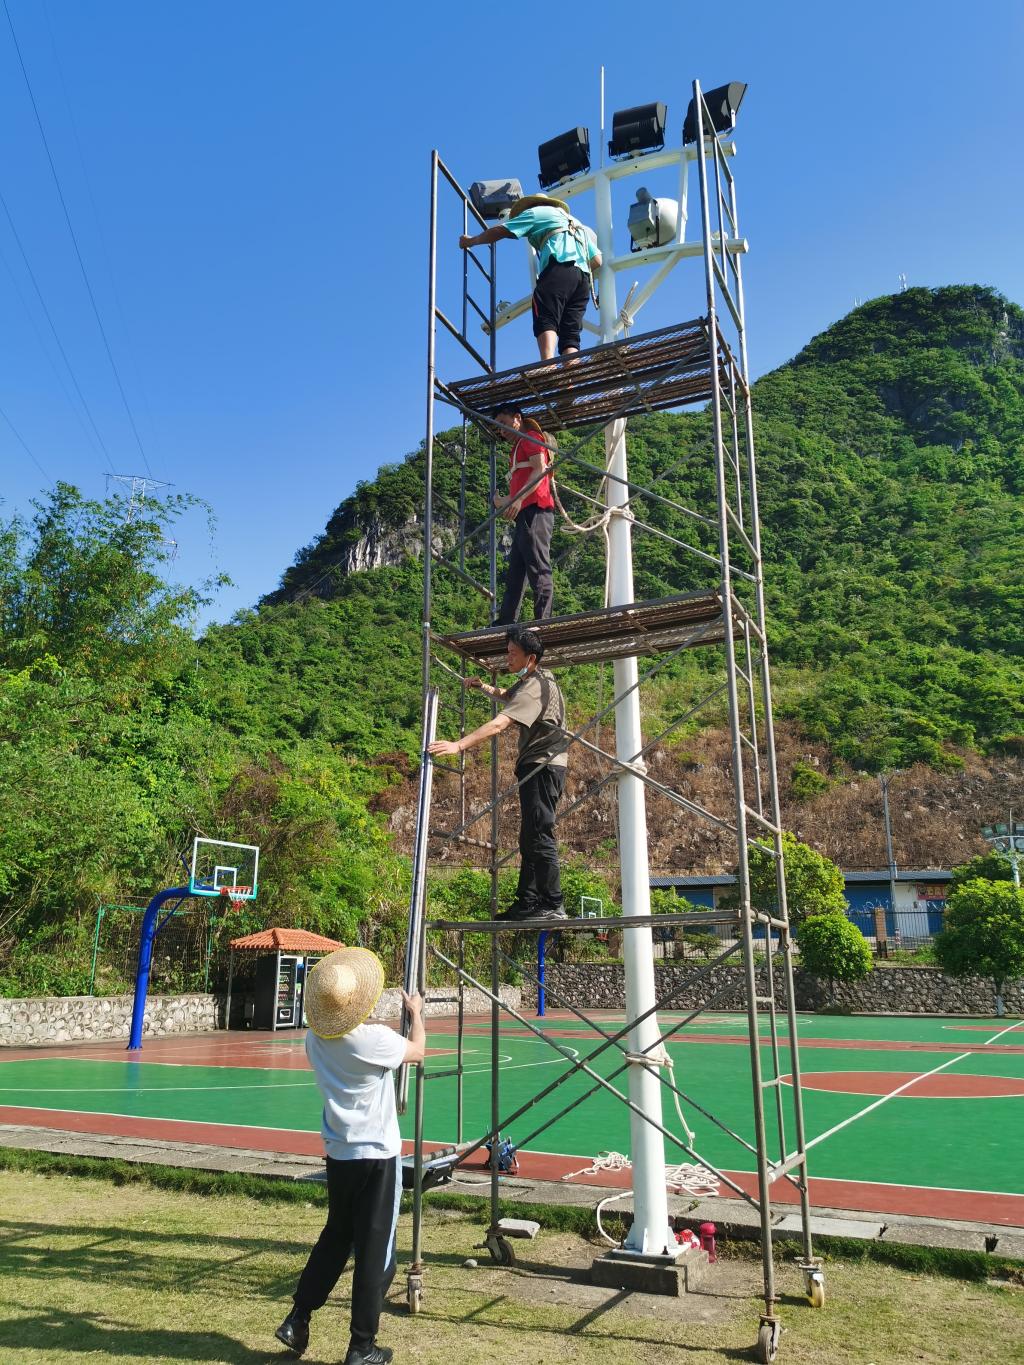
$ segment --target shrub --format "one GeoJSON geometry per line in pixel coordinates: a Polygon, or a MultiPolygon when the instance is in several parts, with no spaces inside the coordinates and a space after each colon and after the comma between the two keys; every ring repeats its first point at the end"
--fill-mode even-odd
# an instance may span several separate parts
{"type": "Polygon", "coordinates": [[[798,943],[803,967],[814,975],[828,979],[833,988],[838,981],[854,981],[862,979],[872,970],[873,961],[870,947],[861,931],[842,913],[830,912],[805,919],[798,931],[798,943]]]}

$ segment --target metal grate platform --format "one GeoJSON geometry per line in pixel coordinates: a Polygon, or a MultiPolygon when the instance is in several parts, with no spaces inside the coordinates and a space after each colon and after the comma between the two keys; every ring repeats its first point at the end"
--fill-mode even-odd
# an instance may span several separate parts
{"type": "MultiPolygon", "coordinates": [[[[702,318],[585,350],[566,360],[537,362],[511,370],[483,374],[437,387],[439,395],[474,413],[490,415],[509,405],[538,420],[546,429],[567,430],[614,418],[708,401],[712,392],[712,366],[707,321],[702,318]]],[[[728,381],[723,367],[723,383],[728,381]]]]}
{"type": "MultiPolygon", "coordinates": [[[[519,623],[539,632],[546,646],[542,664],[547,667],[661,653],[683,644],[692,647],[722,642],[724,635],[722,600],[718,591],[703,591],[572,615],[519,623]]],[[[486,670],[499,671],[505,664],[507,626],[496,626],[472,632],[434,635],[438,640],[486,670]]]]}

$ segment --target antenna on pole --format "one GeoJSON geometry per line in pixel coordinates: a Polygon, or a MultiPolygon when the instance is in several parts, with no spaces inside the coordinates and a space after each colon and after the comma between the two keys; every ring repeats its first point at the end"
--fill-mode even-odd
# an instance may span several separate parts
{"type": "Polygon", "coordinates": [[[599,166],[603,169],[605,154],[605,68],[603,63],[600,68],[600,137],[599,141],[600,149],[600,157],[599,166]]]}
{"type": "Polygon", "coordinates": [[[908,287],[906,274],[901,272],[898,276],[899,288],[900,293],[906,292],[908,287]]]}

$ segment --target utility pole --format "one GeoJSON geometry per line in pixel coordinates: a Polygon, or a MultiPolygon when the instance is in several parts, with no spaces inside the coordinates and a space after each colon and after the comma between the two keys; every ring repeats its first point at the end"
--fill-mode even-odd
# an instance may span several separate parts
{"type": "MultiPolygon", "coordinates": [[[[652,1064],[630,1063],[627,1092],[633,1104],[659,1126],[663,1123],[661,1084],[657,1071],[660,1030],[655,1014],[648,1014],[656,1002],[652,930],[648,927],[624,930],[623,945],[627,1017],[647,1016],[629,1034],[629,1052],[650,1055],[652,1064]]],[[[663,1135],[632,1110],[630,1116],[634,1220],[624,1248],[639,1255],[675,1254],[677,1248],[669,1223],[663,1135]]],[[[616,419],[605,428],[606,465],[612,477],[606,480],[606,505],[611,513],[608,535],[609,607],[634,602],[631,528],[624,419],[616,419]]],[[[645,789],[640,776],[621,770],[617,782],[622,916],[651,916],[645,789]]],[[[603,167],[594,177],[596,232],[602,263],[599,274],[601,343],[615,340],[617,319],[611,183],[603,167]]],[[[636,758],[643,747],[636,657],[614,660],[616,757],[639,767],[644,760],[636,758]]]]}
{"type": "Polygon", "coordinates": [[[112,484],[120,484],[126,489],[128,499],[125,518],[126,523],[132,522],[151,492],[172,486],[169,482],[155,479],[151,477],[127,474],[106,474],[108,493],[112,484]]]}
{"type": "Polygon", "coordinates": [[[889,801],[889,785],[893,777],[905,770],[897,769],[880,775],[879,779],[881,787],[883,800],[883,813],[885,832],[890,891],[890,901],[893,918],[893,926],[895,931],[896,892],[897,870],[894,856],[889,801]]]}

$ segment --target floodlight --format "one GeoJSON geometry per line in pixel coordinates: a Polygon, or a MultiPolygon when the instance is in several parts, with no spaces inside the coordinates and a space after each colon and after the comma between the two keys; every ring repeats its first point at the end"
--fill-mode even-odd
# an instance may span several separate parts
{"type": "Polygon", "coordinates": [[[637,192],[637,200],[629,209],[627,224],[631,237],[631,251],[638,251],[669,243],[675,239],[679,220],[679,205],[675,200],[664,198],[653,198],[646,189],[641,187],[637,192]]]}
{"type": "Polygon", "coordinates": [[[650,151],[660,150],[664,147],[667,118],[667,105],[657,102],[616,112],[613,116],[612,137],[608,144],[609,156],[616,157],[639,154],[650,151]]]}
{"type": "Polygon", "coordinates": [[[516,178],[503,180],[490,180],[474,182],[470,187],[469,193],[472,204],[482,219],[490,221],[499,219],[501,213],[511,208],[514,203],[523,196],[522,184],[516,178]]]}
{"type": "MultiPolygon", "coordinates": [[[[729,129],[735,124],[736,116],[748,86],[741,82],[730,82],[728,84],[703,93],[705,103],[711,115],[714,133],[729,129]]],[[[697,124],[695,102],[691,97],[684,123],[683,132],[684,145],[697,142],[697,124]]]]}
{"type": "Polygon", "coordinates": [[[538,146],[538,155],[540,166],[539,182],[542,188],[548,188],[573,175],[590,169],[590,158],[589,129],[578,126],[538,146]]]}

